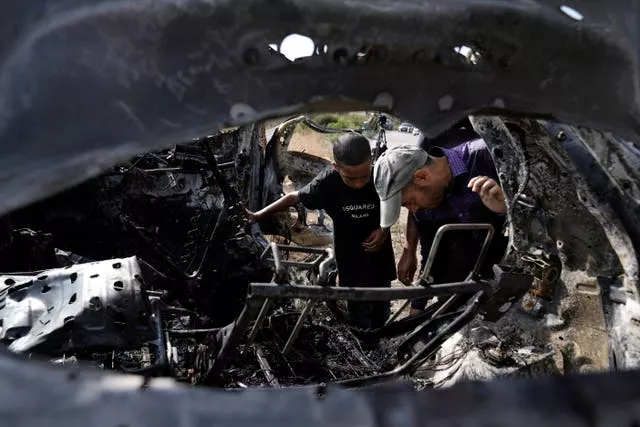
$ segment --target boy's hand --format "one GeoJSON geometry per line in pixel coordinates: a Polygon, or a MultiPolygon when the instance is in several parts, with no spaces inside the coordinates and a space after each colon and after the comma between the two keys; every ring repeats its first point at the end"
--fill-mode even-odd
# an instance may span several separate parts
{"type": "Polygon", "coordinates": [[[258,214],[251,211],[245,208],[244,207],[244,212],[245,216],[250,224],[252,224],[261,220],[262,219],[258,214]]]}
{"type": "Polygon", "coordinates": [[[478,176],[471,179],[468,186],[473,192],[478,193],[484,205],[493,212],[500,214],[505,214],[507,211],[504,193],[501,187],[495,180],[485,176],[478,176]]]}
{"type": "Polygon", "coordinates": [[[367,252],[376,252],[381,248],[389,233],[389,229],[378,228],[377,230],[373,231],[367,239],[363,242],[363,246],[367,252]]]}

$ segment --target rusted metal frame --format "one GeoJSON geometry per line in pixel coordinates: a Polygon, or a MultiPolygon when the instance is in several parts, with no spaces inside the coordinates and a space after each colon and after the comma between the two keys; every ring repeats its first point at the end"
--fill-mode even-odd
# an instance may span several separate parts
{"type": "MultiPolygon", "coordinates": [[[[261,256],[261,260],[269,260],[275,263],[276,275],[275,282],[284,277],[285,267],[290,266],[295,266],[301,268],[318,269],[321,277],[327,276],[326,270],[328,265],[334,258],[333,251],[329,249],[297,247],[285,245],[279,245],[272,243],[265,250],[261,256]],[[307,253],[321,255],[312,262],[302,262],[282,261],[280,254],[281,250],[289,252],[307,253]],[[270,251],[273,257],[272,259],[266,258],[270,251]]],[[[294,340],[297,336],[304,320],[310,313],[316,303],[308,300],[299,318],[282,351],[286,355],[290,349],[294,340]]],[[[249,343],[254,341],[261,326],[273,305],[273,301],[267,297],[264,302],[260,312],[249,335],[249,343]]]]}
{"type": "Polygon", "coordinates": [[[303,324],[304,320],[308,317],[312,310],[319,301],[310,299],[306,303],[295,325],[284,346],[281,351],[284,357],[286,356],[290,350],[292,346],[294,341],[297,337],[303,324]]]}
{"type": "Polygon", "coordinates": [[[260,259],[262,261],[270,261],[274,263],[276,277],[282,277],[284,274],[284,270],[277,244],[272,241],[266,249],[262,252],[260,259]],[[269,259],[268,260],[267,255],[271,252],[273,258],[269,259]]]}
{"type": "Polygon", "coordinates": [[[261,261],[274,262],[277,274],[284,274],[284,267],[293,267],[309,269],[315,269],[320,267],[322,263],[328,259],[333,259],[333,252],[331,249],[307,247],[300,247],[271,243],[269,247],[265,249],[261,256],[261,261]],[[320,255],[312,261],[293,261],[283,260],[280,251],[291,253],[300,253],[315,254],[320,255]],[[273,258],[268,258],[267,256],[270,252],[273,258]]]}
{"type": "MultiPolygon", "coordinates": [[[[445,233],[449,231],[461,231],[466,230],[471,231],[482,230],[486,230],[487,234],[484,241],[479,255],[470,276],[475,277],[479,271],[483,262],[495,232],[494,228],[491,224],[485,223],[478,223],[476,224],[447,224],[440,227],[437,231],[430,249],[425,266],[420,278],[423,283],[430,283],[429,275],[442,238],[445,233]]],[[[396,320],[400,315],[410,304],[412,300],[407,300],[390,318],[385,324],[389,324],[396,320]]],[[[454,299],[453,297],[443,305],[437,314],[439,314],[451,305],[454,299]]],[[[420,285],[419,281],[413,285],[420,285]]]]}
{"type": "Polygon", "coordinates": [[[249,296],[241,313],[235,321],[219,330],[216,335],[216,342],[219,347],[216,357],[206,376],[208,381],[224,367],[232,351],[236,348],[241,335],[256,316],[257,308],[263,305],[264,299],[259,297],[250,298],[249,296]]]}
{"type": "MultiPolygon", "coordinates": [[[[278,282],[284,278],[285,272],[280,256],[277,244],[272,242],[265,249],[261,255],[261,261],[265,260],[268,253],[271,252],[273,257],[271,260],[274,264],[275,271],[273,281],[278,282]]],[[[248,338],[248,342],[252,343],[255,339],[259,330],[261,327],[264,320],[270,311],[273,305],[273,301],[270,299],[265,299],[248,338]]]]}
{"type": "Polygon", "coordinates": [[[257,334],[261,327],[263,322],[267,315],[270,311],[273,305],[272,299],[265,299],[262,305],[258,316],[255,321],[248,338],[248,343],[252,343],[256,338],[257,334]]]}
{"type": "MultiPolygon", "coordinates": [[[[317,268],[319,272],[319,283],[325,287],[328,279],[327,269],[330,262],[335,258],[333,250],[329,249],[313,248],[303,248],[292,246],[282,245],[278,245],[278,249],[291,252],[318,254],[320,256],[312,262],[306,263],[303,262],[299,263],[302,268],[309,267],[315,270],[317,268]]],[[[303,309],[298,318],[294,327],[281,351],[285,357],[290,350],[301,329],[304,322],[318,302],[317,300],[308,299],[303,309]]],[[[294,262],[285,261],[284,264],[290,266],[297,266],[298,263],[294,262]]]]}
{"type": "MultiPolygon", "coordinates": [[[[281,266],[293,267],[305,269],[317,269],[323,261],[328,257],[331,257],[332,251],[328,249],[309,247],[301,247],[277,244],[277,250],[292,253],[304,253],[321,255],[312,261],[298,261],[280,260],[281,266]]],[[[264,256],[270,251],[266,251],[263,255],[263,260],[269,261],[273,261],[272,259],[264,258],[264,256]]],[[[275,254],[275,249],[271,251],[275,254]]]]}
{"type": "Polygon", "coordinates": [[[277,379],[273,373],[270,365],[264,354],[262,347],[260,345],[256,345],[255,348],[256,357],[261,368],[269,385],[275,387],[279,387],[280,385],[277,379]]]}
{"type": "Polygon", "coordinates": [[[426,261],[425,268],[421,276],[421,280],[428,284],[429,282],[429,273],[432,267],[438,249],[444,234],[449,231],[479,231],[486,230],[487,232],[484,242],[473,269],[472,272],[473,277],[477,275],[488,250],[491,241],[495,232],[494,227],[488,223],[478,223],[474,224],[447,224],[440,227],[437,232],[426,261]]]}

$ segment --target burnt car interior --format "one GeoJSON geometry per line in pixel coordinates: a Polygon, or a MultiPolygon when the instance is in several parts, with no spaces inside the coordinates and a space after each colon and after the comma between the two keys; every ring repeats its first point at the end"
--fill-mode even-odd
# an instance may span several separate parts
{"type": "MultiPolygon", "coordinates": [[[[537,122],[474,117],[470,122],[492,147],[515,213],[508,230],[495,230],[491,224],[449,224],[441,227],[433,242],[425,268],[414,287],[346,288],[338,286],[330,233],[295,233],[298,211],[250,225],[244,214],[245,206],[255,211],[281,196],[285,178],[303,185],[330,163],[319,156],[287,150],[297,126],[306,126],[317,133],[339,134],[350,130],[326,128],[301,115],[267,129],[267,121],[237,127],[160,151],[141,154],[73,188],[4,216],[2,338],[10,351],[49,358],[55,364],[83,363],[121,372],[170,377],[186,382],[226,388],[297,385],[337,382],[344,386],[361,386],[402,377],[423,388],[478,375],[511,375],[538,368],[539,374],[608,369],[617,356],[603,333],[606,317],[598,301],[603,295],[600,286],[622,286],[615,282],[623,271],[596,220],[579,204],[578,191],[562,178],[568,176],[555,153],[567,139],[566,132],[579,139],[577,130],[555,131],[537,122]],[[402,302],[384,328],[362,331],[350,326],[344,311],[344,301],[389,300],[402,302]],[[485,239],[476,259],[454,260],[437,257],[442,238],[455,233],[483,233],[485,239]],[[431,284],[429,270],[437,262],[457,262],[464,273],[460,283],[431,284]],[[494,261],[492,274],[480,274],[489,246],[506,232],[511,238],[503,259],[494,261]],[[510,187],[506,175],[511,164],[499,160],[520,155],[534,161],[518,171],[530,182],[510,187]],[[424,313],[408,317],[405,310],[411,297],[438,297],[424,313]],[[537,141],[523,154],[512,149],[515,135],[537,141]],[[545,212],[544,203],[553,203],[562,211],[545,212]],[[454,352],[442,348],[448,340],[457,341],[454,352]],[[579,223],[584,236],[571,229],[571,223],[579,223]],[[523,341],[523,333],[538,335],[523,341]],[[298,234],[303,244],[292,242],[298,234]],[[573,248],[566,256],[564,246],[573,248]]],[[[386,134],[375,129],[374,157],[386,134]]]]}
{"type": "MultiPolygon", "coordinates": [[[[475,421],[506,425],[636,425],[640,416],[635,368],[640,360],[640,318],[638,264],[640,184],[638,65],[640,9],[629,2],[393,1],[297,1],[100,1],[90,5],[71,0],[48,5],[29,1],[0,7],[9,23],[0,30],[0,192],[0,334],[5,412],[32,402],[53,402],[65,425],[79,425],[87,414],[106,413],[95,425],[201,425],[232,420],[236,424],[295,425],[423,425],[467,425],[475,421]],[[250,224],[244,210],[257,211],[331,166],[331,157],[310,150],[310,139],[328,141],[346,132],[362,132],[370,139],[373,161],[393,142],[394,129],[387,122],[414,124],[435,147],[481,137],[490,149],[508,209],[504,230],[488,224],[449,224],[438,229],[424,269],[411,287],[363,288],[341,286],[332,247],[332,220],[302,207],[250,224]],[[364,331],[348,324],[346,301],[392,301],[392,316],[382,328],[364,331]],[[476,259],[448,260],[437,254],[442,240],[472,233],[483,237],[476,259]],[[429,269],[441,262],[457,262],[463,278],[455,283],[432,283],[429,269]],[[278,47],[289,34],[302,34],[314,48],[293,60],[278,47]],[[363,113],[362,127],[320,124],[318,113],[363,113]],[[432,302],[423,313],[408,315],[408,301],[428,296],[432,302]],[[495,244],[504,244],[499,260],[486,256],[495,244]],[[499,409],[511,398],[509,412],[499,409]]],[[[15,425],[37,425],[39,418],[27,412],[14,416],[15,425]]]]}

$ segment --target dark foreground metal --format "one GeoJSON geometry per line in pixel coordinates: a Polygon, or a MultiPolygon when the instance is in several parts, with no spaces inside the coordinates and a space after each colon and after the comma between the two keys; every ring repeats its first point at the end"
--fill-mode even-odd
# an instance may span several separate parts
{"type": "MultiPolygon", "coordinates": [[[[270,115],[315,109],[393,109],[433,136],[471,112],[529,114],[612,130],[622,135],[638,137],[638,65],[640,13],[635,2],[614,0],[597,2],[432,0],[428,1],[369,0],[365,1],[243,0],[233,2],[187,1],[68,1],[62,2],[4,2],[0,8],[5,25],[0,26],[0,212],[6,212],[80,182],[130,155],[217,130],[225,123],[249,122],[270,115]],[[293,63],[266,48],[293,31],[309,35],[321,47],[315,57],[293,63]],[[478,51],[481,61],[473,64],[464,63],[454,49],[463,45],[478,51]]],[[[235,425],[336,425],[414,425],[625,426],[638,425],[640,417],[639,373],[568,379],[465,385],[437,393],[415,394],[404,389],[384,388],[354,394],[333,389],[309,389],[229,394],[197,390],[158,389],[167,382],[153,382],[142,393],[143,379],[61,371],[4,357],[0,359],[2,421],[9,425],[40,425],[58,420],[65,425],[235,425]]],[[[637,276],[627,262],[624,268],[634,287],[637,276]]],[[[506,178],[516,176],[522,165],[504,173],[506,178]]],[[[499,157],[512,158],[505,150],[499,157]]],[[[522,239],[528,228],[516,235],[522,239]]],[[[627,258],[638,261],[635,252],[627,258]]]]}
{"type": "Polygon", "coordinates": [[[0,416],[5,424],[17,427],[39,427],[44,424],[71,427],[159,427],[170,426],[193,427],[217,426],[310,427],[356,426],[363,427],[388,426],[472,427],[481,426],[504,427],[611,427],[636,426],[640,419],[640,372],[636,371],[572,377],[551,377],[540,379],[497,380],[489,383],[461,383],[448,389],[417,392],[408,383],[391,383],[360,390],[346,390],[338,386],[325,386],[273,389],[253,389],[235,392],[180,386],[171,380],[161,379],[146,380],[138,376],[115,375],[89,368],[60,366],[24,360],[6,354],[0,357],[0,396],[0,416]]]}

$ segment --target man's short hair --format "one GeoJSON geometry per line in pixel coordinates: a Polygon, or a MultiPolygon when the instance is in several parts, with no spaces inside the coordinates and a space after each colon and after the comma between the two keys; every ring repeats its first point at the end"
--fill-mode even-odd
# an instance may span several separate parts
{"type": "Polygon", "coordinates": [[[369,161],[371,157],[371,147],[368,139],[362,135],[354,132],[351,132],[339,137],[337,141],[333,145],[333,156],[336,163],[349,166],[357,166],[369,161]]]}

